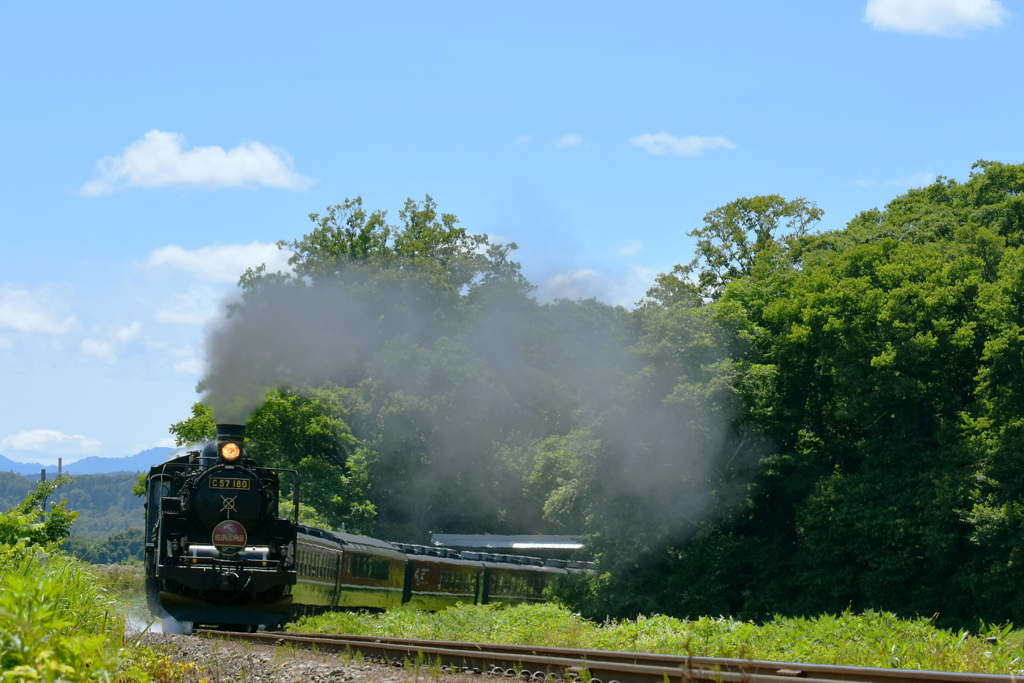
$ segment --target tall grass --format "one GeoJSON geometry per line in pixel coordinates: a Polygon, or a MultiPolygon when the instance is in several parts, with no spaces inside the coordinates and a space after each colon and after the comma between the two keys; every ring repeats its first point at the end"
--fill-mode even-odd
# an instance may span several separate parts
{"type": "Polygon", "coordinates": [[[853,665],[989,673],[1024,673],[1024,636],[1007,628],[985,628],[978,634],[940,629],[929,619],[902,619],[886,612],[845,613],[804,618],[775,618],[763,625],[716,616],[685,620],[660,615],[600,623],[588,621],[556,604],[508,606],[463,605],[432,614],[404,608],[378,614],[343,612],[304,618],[288,627],[294,631],[312,631],[414,638],[444,639],[620,650],[853,665]]]}
{"type": "Polygon", "coordinates": [[[43,503],[66,479],[49,482],[41,482],[18,506],[0,514],[0,681],[119,681],[178,680],[198,670],[195,664],[181,664],[125,638],[126,597],[140,594],[141,572],[110,568],[99,573],[58,549],[78,513],[67,510],[63,501],[49,507],[43,503]]]}
{"type": "Polygon", "coordinates": [[[122,604],[116,598],[108,583],[93,573],[87,565],[50,547],[0,544],[0,681],[124,681],[171,680],[167,675],[178,671],[180,666],[126,638],[122,604]]]}
{"type": "Polygon", "coordinates": [[[113,603],[95,579],[81,564],[70,558],[29,547],[7,546],[0,564],[0,667],[4,680],[69,680],[110,679],[117,670],[117,662],[109,650],[115,642],[113,635],[124,628],[118,621],[113,603]]]}

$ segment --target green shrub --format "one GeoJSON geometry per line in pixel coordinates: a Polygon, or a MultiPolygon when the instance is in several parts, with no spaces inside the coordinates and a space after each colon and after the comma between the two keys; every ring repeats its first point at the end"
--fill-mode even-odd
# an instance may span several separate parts
{"type": "Polygon", "coordinates": [[[62,485],[71,480],[67,477],[61,477],[56,480],[41,482],[32,490],[20,504],[0,515],[0,544],[11,545],[23,542],[29,545],[44,545],[58,543],[67,537],[78,513],[67,510],[64,501],[54,504],[47,510],[45,501],[62,485]]]}

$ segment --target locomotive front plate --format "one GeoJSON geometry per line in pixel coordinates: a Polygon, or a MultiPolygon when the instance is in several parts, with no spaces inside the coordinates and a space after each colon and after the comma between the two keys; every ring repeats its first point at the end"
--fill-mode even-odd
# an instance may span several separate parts
{"type": "Polygon", "coordinates": [[[208,487],[211,489],[234,490],[250,490],[251,484],[251,480],[244,478],[211,477],[208,481],[208,487]]]}

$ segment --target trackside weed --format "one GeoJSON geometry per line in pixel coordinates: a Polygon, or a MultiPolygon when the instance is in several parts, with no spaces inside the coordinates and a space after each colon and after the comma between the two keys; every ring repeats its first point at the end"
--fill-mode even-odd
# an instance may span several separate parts
{"type": "Polygon", "coordinates": [[[1024,633],[1006,625],[982,625],[976,633],[939,629],[930,618],[904,619],[887,612],[869,610],[858,615],[849,611],[812,617],[776,617],[762,624],[722,617],[703,617],[687,620],[658,615],[598,623],[587,620],[555,603],[503,607],[499,605],[460,605],[433,614],[404,608],[374,614],[351,612],[306,617],[291,625],[289,630],[356,634],[389,637],[457,640],[651,652],[660,653],[918,669],[1010,674],[1024,674],[1024,633]]]}

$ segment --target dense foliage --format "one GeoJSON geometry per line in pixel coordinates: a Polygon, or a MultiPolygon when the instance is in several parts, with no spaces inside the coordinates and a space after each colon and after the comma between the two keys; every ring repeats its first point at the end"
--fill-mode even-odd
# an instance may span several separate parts
{"type": "MultiPolygon", "coordinates": [[[[228,316],[255,337],[262,314],[282,311],[281,328],[315,332],[289,336],[291,354],[232,337],[238,356],[203,382],[213,404],[226,404],[219,380],[253,366],[274,370],[253,385],[264,397],[249,419],[253,449],[270,464],[297,466],[309,488],[307,499],[327,520],[399,540],[423,541],[426,532],[586,532],[605,572],[585,585],[569,586],[565,595],[590,614],[729,614],[746,618],[876,609],[963,625],[1024,618],[1024,374],[1024,167],[979,161],[967,182],[943,179],[857,216],[843,229],[812,231],[822,213],[810,201],[769,195],[741,199],[713,210],[695,231],[696,257],[659,278],[632,312],[590,300],[538,304],[511,256],[514,245],[496,246],[468,233],[428,200],[406,204],[396,225],[353,200],[314,217],[313,231],[292,243],[291,275],[250,270],[241,282],[243,298],[228,316]],[[317,301],[314,319],[301,318],[303,297],[317,301]],[[332,354],[318,355],[325,338],[332,354]]],[[[210,433],[214,416],[203,404],[171,430],[184,442],[210,433]]]]}

